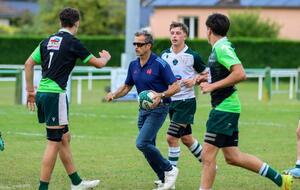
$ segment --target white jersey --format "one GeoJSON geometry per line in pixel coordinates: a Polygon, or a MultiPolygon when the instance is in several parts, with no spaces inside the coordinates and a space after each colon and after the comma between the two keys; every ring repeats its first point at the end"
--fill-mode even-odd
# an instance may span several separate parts
{"type": "Polygon", "coordinates": [[[186,79],[194,79],[197,73],[201,73],[205,70],[205,66],[199,54],[190,49],[188,46],[185,46],[183,50],[177,54],[172,51],[172,48],[166,49],[166,50],[162,52],[161,57],[163,59],[169,64],[177,80],[179,81],[181,89],[180,92],[177,93],[171,97],[172,101],[179,100],[194,98],[195,96],[194,88],[193,87],[189,88],[184,85],[181,82],[181,80],[186,79]]]}

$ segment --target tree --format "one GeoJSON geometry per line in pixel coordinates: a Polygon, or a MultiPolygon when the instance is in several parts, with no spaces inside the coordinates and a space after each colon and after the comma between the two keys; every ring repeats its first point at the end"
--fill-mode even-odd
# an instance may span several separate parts
{"type": "Polygon", "coordinates": [[[124,33],[125,9],[125,0],[87,0],[83,1],[73,0],[39,0],[40,7],[40,11],[35,20],[35,28],[37,33],[47,34],[56,32],[59,27],[59,20],[58,15],[61,10],[65,7],[72,7],[76,8],[80,11],[81,15],[81,19],[79,31],[80,34],[93,35],[119,35],[124,33]]]}
{"type": "Polygon", "coordinates": [[[262,20],[260,17],[258,12],[251,12],[235,13],[231,12],[230,14],[229,12],[230,23],[231,21],[230,29],[228,35],[228,36],[235,37],[248,37],[277,38],[279,33],[280,27],[281,26],[277,23],[268,19],[262,20]]]}

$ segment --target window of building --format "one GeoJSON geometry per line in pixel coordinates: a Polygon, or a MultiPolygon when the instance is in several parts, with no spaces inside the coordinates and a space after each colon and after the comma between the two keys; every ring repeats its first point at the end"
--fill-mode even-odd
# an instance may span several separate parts
{"type": "Polygon", "coordinates": [[[180,18],[180,22],[182,22],[188,26],[189,30],[189,38],[193,39],[194,38],[198,37],[198,17],[189,16],[185,16],[180,18]]]}

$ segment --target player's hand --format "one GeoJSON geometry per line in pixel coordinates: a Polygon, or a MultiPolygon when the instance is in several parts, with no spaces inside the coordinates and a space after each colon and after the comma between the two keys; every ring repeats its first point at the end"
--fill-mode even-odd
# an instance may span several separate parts
{"type": "Polygon", "coordinates": [[[106,60],[106,64],[111,58],[111,56],[109,52],[105,50],[103,50],[100,52],[99,53],[100,58],[102,58],[106,60]]]}
{"type": "Polygon", "coordinates": [[[26,104],[28,109],[30,110],[28,111],[35,111],[35,92],[33,91],[27,91],[27,104],[26,104]]]}
{"type": "Polygon", "coordinates": [[[207,82],[204,82],[200,83],[200,85],[201,93],[204,94],[211,92],[214,90],[213,85],[207,82]]]}
{"type": "Polygon", "coordinates": [[[154,91],[152,91],[154,95],[153,98],[152,97],[154,103],[153,103],[151,107],[150,105],[150,109],[154,109],[155,108],[160,104],[161,100],[161,93],[158,93],[154,91]]]}
{"type": "Polygon", "coordinates": [[[105,98],[105,100],[109,102],[113,100],[114,100],[114,94],[111,92],[107,94],[105,98]]]}
{"type": "Polygon", "coordinates": [[[205,71],[201,73],[196,76],[196,84],[198,84],[198,85],[202,82],[206,82],[208,79],[208,71],[205,71]]]}
{"type": "Polygon", "coordinates": [[[192,88],[195,84],[195,80],[193,79],[183,79],[182,81],[181,79],[181,84],[182,84],[188,88],[192,88]]]}

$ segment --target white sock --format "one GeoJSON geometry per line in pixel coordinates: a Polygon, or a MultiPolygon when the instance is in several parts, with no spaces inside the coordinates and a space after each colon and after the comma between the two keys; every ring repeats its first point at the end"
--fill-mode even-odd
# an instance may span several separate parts
{"type": "Polygon", "coordinates": [[[169,161],[171,164],[172,165],[176,167],[177,165],[178,160],[180,155],[180,147],[169,147],[169,151],[168,156],[169,161]]]}

